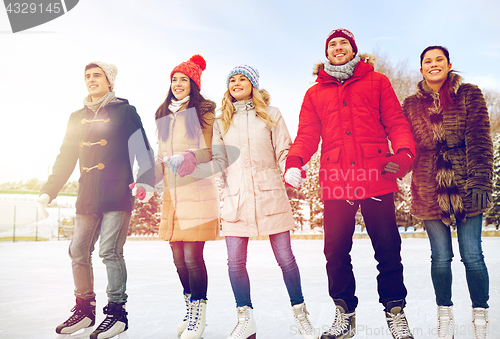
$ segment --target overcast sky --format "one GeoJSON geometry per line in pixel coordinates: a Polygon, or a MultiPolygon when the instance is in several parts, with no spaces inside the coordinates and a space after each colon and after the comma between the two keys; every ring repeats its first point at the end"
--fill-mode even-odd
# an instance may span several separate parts
{"type": "MultiPolygon", "coordinates": [[[[165,97],[169,84],[169,75],[172,69],[195,54],[201,54],[208,64],[201,81],[201,92],[220,106],[227,74],[232,67],[244,63],[256,67],[260,73],[260,85],[271,93],[271,104],[281,110],[292,136],[296,135],[300,107],[305,92],[314,80],[312,70],[315,63],[325,60],[324,49],[326,37],[332,29],[342,27],[352,30],[360,53],[382,52],[394,62],[407,60],[409,66],[418,72],[420,52],[429,45],[445,45],[450,51],[452,64],[466,80],[486,89],[500,90],[500,19],[500,4],[497,0],[349,1],[264,1],[140,0],[81,0],[73,10],[50,22],[23,32],[12,34],[5,9],[0,7],[0,109],[2,113],[0,183],[33,178],[46,179],[49,169],[58,153],[70,113],[83,107],[82,100],[88,94],[84,84],[84,66],[92,60],[114,63],[118,68],[115,89],[117,96],[128,99],[138,110],[151,143],[156,147],[154,113],[165,97]]],[[[78,179],[77,169],[71,179],[78,179]]]]}

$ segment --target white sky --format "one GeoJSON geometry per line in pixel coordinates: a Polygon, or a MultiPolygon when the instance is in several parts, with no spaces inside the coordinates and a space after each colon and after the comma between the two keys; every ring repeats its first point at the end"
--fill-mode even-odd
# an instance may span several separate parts
{"type": "MultiPolygon", "coordinates": [[[[469,81],[485,89],[500,90],[500,38],[500,4],[497,0],[347,1],[268,1],[258,0],[224,1],[80,0],[77,6],[65,15],[45,24],[20,33],[12,34],[6,11],[0,7],[0,109],[3,119],[0,137],[2,160],[0,168],[0,183],[33,178],[47,179],[48,171],[58,152],[70,114],[83,106],[82,100],[87,94],[84,84],[84,65],[94,60],[114,63],[119,68],[114,90],[118,96],[128,99],[138,110],[151,143],[156,147],[154,113],[165,97],[169,84],[169,74],[175,66],[196,54],[201,54],[208,64],[202,76],[201,93],[219,105],[225,86],[226,76],[232,67],[244,63],[256,67],[260,73],[260,85],[271,93],[271,105],[279,107],[284,116],[292,137],[296,135],[300,108],[304,93],[314,80],[311,73],[314,64],[325,59],[324,52],[325,39],[332,29],[342,27],[352,30],[360,53],[379,51],[387,55],[394,62],[407,60],[410,67],[418,70],[420,52],[429,45],[444,45],[450,50],[453,66],[469,81]]],[[[78,174],[76,170],[72,178],[77,180],[78,174]]]]}

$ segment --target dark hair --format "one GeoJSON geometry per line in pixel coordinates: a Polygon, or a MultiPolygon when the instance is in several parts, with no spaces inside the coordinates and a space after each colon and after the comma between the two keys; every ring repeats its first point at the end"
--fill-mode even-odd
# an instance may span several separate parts
{"type": "MultiPolygon", "coordinates": [[[[208,125],[205,118],[202,113],[200,107],[202,102],[207,100],[200,94],[199,89],[195,82],[190,77],[190,89],[191,87],[190,97],[187,109],[194,108],[194,110],[187,112],[186,121],[186,127],[188,138],[197,138],[204,129],[208,125]]],[[[167,96],[164,102],[160,105],[155,114],[155,118],[157,126],[157,132],[159,137],[162,141],[166,141],[169,135],[169,123],[172,113],[168,107],[175,97],[170,86],[167,96]]]]}
{"type": "MultiPolygon", "coordinates": [[[[449,76],[448,72],[448,77],[441,87],[439,91],[439,95],[442,108],[446,110],[453,102],[450,91],[451,85],[449,76]]],[[[422,68],[422,63],[425,55],[428,51],[437,49],[441,51],[447,59],[448,65],[450,62],[450,58],[448,49],[442,46],[429,46],[423,50],[420,56],[420,68],[422,68]]],[[[455,71],[451,70],[450,73],[455,71]]]]}
{"type": "Polygon", "coordinates": [[[442,46],[428,46],[428,47],[424,49],[420,56],[420,66],[422,65],[423,59],[426,53],[431,50],[438,49],[442,51],[446,58],[449,64],[450,62],[449,52],[448,49],[442,46]]]}

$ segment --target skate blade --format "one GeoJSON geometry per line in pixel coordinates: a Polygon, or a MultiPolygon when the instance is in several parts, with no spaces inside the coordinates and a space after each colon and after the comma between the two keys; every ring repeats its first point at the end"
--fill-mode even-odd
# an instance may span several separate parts
{"type": "Polygon", "coordinates": [[[93,327],[87,327],[76,332],[69,334],[58,334],[56,337],[56,339],[88,339],[93,331],[93,327]]]}

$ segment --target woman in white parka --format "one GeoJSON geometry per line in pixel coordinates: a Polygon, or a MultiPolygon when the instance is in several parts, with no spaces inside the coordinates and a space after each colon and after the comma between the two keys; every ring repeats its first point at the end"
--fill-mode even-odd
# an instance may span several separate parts
{"type": "Polygon", "coordinates": [[[298,329],[306,339],[318,338],[314,335],[314,329],[308,319],[300,282],[300,274],[291,247],[289,231],[294,228],[294,222],[282,175],[291,140],[283,118],[277,108],[268,106],[269,96],[267,92],[259,89],[259,75],[257,70],[247,65],[241,65],[232,69],[227,78],[228,89],[224,95],[221,108],[222,114],[214,124],[212,147],[212,162],[199,164],[191,175],[198,178],[219,172],[223,174],[225,189],[223,194],[222,221],[222,230],[227,244],[229,277],[237,305],[238,322],[228,339],[239,338],[256,338],[256,328],[250,294],[250,284],[246,265],[247,249],[249,237],[268,235],[277,261],[282,270],[284,281],[288,291],[298,329]]]}

